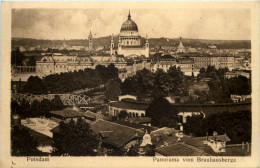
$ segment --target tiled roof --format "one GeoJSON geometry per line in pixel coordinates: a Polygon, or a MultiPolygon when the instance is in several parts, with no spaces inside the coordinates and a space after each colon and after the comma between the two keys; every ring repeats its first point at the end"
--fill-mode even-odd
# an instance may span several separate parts
{"type": "Polygon", "coordinates": [[[138,129],[135,129],[130,127],[115,123],[103,120],[99,120],[91,124],[91,128],[95,133],[103,135],[108,137],[103,138],[102,140],[103,142],[116,147],[120,147],[124,145],[137,137],[135,136],[142,137],[144,134],[144,132],[138,129]],[[110,133],[105,133],[104,131],[108,132],[110,133]]]}
{"type": "Polygon", "coordinates": [[[219,155],[230,156],[246,156],[251,155],[251,145],[250,143],[248,147],[245,143],[244,145],[244,149],[242,148],[242,144],[236,144],[234,145],[226,145],[226,152],[224,153],[219,153],[219,155]],[[248,148],[249,146],[249,150],[248,148]]]}
{"type": "Polygon", "coordinates": [[[28,130],[29,133],[34,139],[38,145],[51,144],[53,143],[52,137],[51,139],[50,137],[40,133],[36,131],[25,126],[21,126],[21,128],[23,128],[27,130],[28,130]]]}
{"type": "Polygon", "coordinates": [[[52,111],[51,114],[54,114],[62,117],[69,118],[81,117],[85,117],[85,115],[81,110],[81,109],[74,110],[73,108],[67,108],[62,110],[56,111],[52,111]]]}
{"type": "MultiPolygon", "coordinates": [[[[183,141],[188,144],[193,145],[191,146],[201,147],[205,146],[204,143],[205,140],[206,142],[206,136],[202,137],[187,137],[183,138],[183,141]]],[[[230,139],[227,135],[223,134],[225,135],[209,136],[208,135],[208,139],[210,139],[214,140],[216,136],[217,141],[218,140],[225,141],[227,142],[231,140],[230,139]]]]}
{"type": "Polygon", "coordinates": [[[146,110],[148,108],[148,104],[145,104],[134,102],[118,101],[120,102],[114,102],[110,103],[110,107],[111,106],[119,108],[126,109],[141,110],[146,110]]]}
{"type": "MultiPolygon", "coordinates": [[[[238,144],[226,145],[225,149],[227,150],[224,152],[215,153],[211,147],[204,144],[203,143],[206,139],[206,137],[195,137],[189,138],[191,137],[186,137],[184,138],[183,139],[184,143],[185,143],[198,148],[204,151],[210,155],[213,156],[247,156],[251,154],[251,144],[247,145],[248,144],[244,144],[244,148],[242,148],[242,144],[238,144]],[[249,146],[249,150],[248,148],[249,146]]],[[[230,141],[229,137],[228,136],[224,134],[225,135],[218,135],[215,137],[219,140],[226,141],[230,141]]],[[[214,139],[214,136],[209,136],[209,139],[214,139]]]]}
{"type": "Polygon", "coordinates": [[[134,118],[129,118],[130,122],[139,123],[140,124],[147,123],[151,123],[151,118],[149,117],[140,117],[142,118],[138,117],[132,117],[134,118]]]}
{"type": "Polygon", "coordinates": [[[202,150],[193,146],[183,143],[175,143],[177,144],[172,144],[167,146],[156,148],[155,147],[155,151],[161,154],[161,155],[168,156],[208,156],[208,154],[202,150]]]}
{"type": "Polygon", "coordinates": [[[97,114],[92,112],[88,110],[89,111],[84,112],[84,113],[86,117],[96,119],[97,114]]]}
{"type": "Polygon", "coordinates": [[[169,55],[164,55],[159,58],[160,59],[175,59],[173,56],[169,55]]]}
{"type": "Polygon", "coordinates": [[[123,125],[134,128],[135,129],[139,129],[143,131],[147,130],[149,132],[153,131],[159,128],[156,127],[148,126],[140,124],[132,123],[128,122],[130,121],[120,120],[116,120],[112,122],[123,125]]]}

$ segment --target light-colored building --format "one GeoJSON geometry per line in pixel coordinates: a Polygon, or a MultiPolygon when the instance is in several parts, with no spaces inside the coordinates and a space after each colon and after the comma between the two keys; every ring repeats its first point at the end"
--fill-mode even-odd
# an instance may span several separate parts
{"type": "Polygon", "coordinates": [[[180,36],[180,42],[177,48],[177,53],[185,53],[185,48],[183,44],[182,43],[182,39],[180,36]]]}
{"type": "Polygon", "coordinates": [[[194,68],[194,60],[191,58],[179,58],[177,59],[170,55],[165,55],[161,57],[157,60],[157,62],[152,65],[152,72],[156,72],[158,70],[156,69],[161,69],[165,72],[168,72],[169,68],[174,66],[179,67],[184,74],[184,75],[188,76],[192,76],[192,73],[195,77],[200,72],[194,68]]]}
{"type": "Polygon", "coordinates": [[[233,71],[229,72],[226,72],[225,74],[225,78],[229,79],[230,78],[241,76],[243,76],[249,79],[250,77],[250,73],[242,71],[233,71]]]}
{"type": "Polygon", "coordinates": [[[203,68],[207,68],[209,66],[215,66],[217,69],[222,68],[228,68],[230,71],[234,69],[235,63],[235,61],[234,56],[225,56],[219,55],[211,56],[207,55],[209,56],[192,56],[191,58],[195,59],[194,60],[194,68],[199,68],[197,69],[203,68]]]}
{"type": "Polygon", "coordinates": [[[152,70],[154,72],[158,71],[157,70],[157,69],[161,69],[166,72],[168,71],[170,67],[175,66],[176,66],[177,62],[176,63],[176,58],[172,57],[174,56],[168,55],[164,55],[160,57],[154,65],[153,63],[152,70]]]}
{"type": "MultiPolygon", "coordinates": [[[[141,37],[138,32],[138,27],[136,23],[131,19],[130,10],[129,12],[128,19],[122,24],[120,32],[118,39],[118,45],[117,54],[120,55],[124,55],[124,57],[127,57],[131,55],[144,56],[147,58],[149,57],[149,45],[147,36],[146,39],[145,46],[142,46],[141,43],[141,37]]],[[[112,39],[111,41],[111,52],[109,53],[113,54],[115,49],[114,48],[114,43],[112,39]]]]}
{"type": "Polygon", "coordinates": [[[195,77],[196,76],[198,75],[193,73],[194,71],[194,59],[190,58],[181,58],[177,59],[177,65],[175,66],[180,67],[181,71],[185,74],[184,75],[188,76],[192,76],[192,73],[195,77]]]}
{"type": "Polygon", "coordinates": [[[109,105],[109,115],[112,116],[117,117],[121,111],[125,111],[129,114],[128,115],[129,118],[134,117],[145,117],[145,111],[148,107],[148,102],[141,101],[135,100],[135,97],[131,98],[133,97],[126,96],[128,97],[123,99],[123,97],[120,101],[114,102],[110,102],[109,105]]]}

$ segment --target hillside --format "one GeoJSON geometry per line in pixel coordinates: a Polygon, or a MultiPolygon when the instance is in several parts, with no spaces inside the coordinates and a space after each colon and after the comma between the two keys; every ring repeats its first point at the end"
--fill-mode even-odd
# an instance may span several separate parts
{"type": "MultiPolygon", "coordinates": [[[[198,47],[205,48],[210,45],[215,45],[220,49],[239,49],[243,48],[246,49],[250,49],[251,47],[251,41],[249,40],[217,40],[197,39],[183,39],[182,41],[184,45],[184,46],[198,48],[198,47]]],[[[57,47],[62,45],[63,44],[63,40],[45,40],[41,39],[21,38],[12,38],[12,46],[36,47],[38,46],[47,47],[57,47]]],[[[150,48],[162,46],[163,47],[177,47],[179,43],[179,39],[175,38],[174,39],[162,38],[151,38],[150,40],[149,38],[150,48]]],[[[107,36],[107,37],[94,38],[94,46],[99,48],[100,47],[109,47],[111,37],[107,36]]],[[[66,40],[66,45],[71,46],[87,46],[88,44],[88,40],[86,39],[75,39],[71,40],[66,40]]],[[[116,35],[114,38],[115,45],[117,45],[118,41],[118,39],[116,35]]],[[[142,37],[141,42],[143,44],[145,43],[145,39],[143,38],[142,37]]]]}

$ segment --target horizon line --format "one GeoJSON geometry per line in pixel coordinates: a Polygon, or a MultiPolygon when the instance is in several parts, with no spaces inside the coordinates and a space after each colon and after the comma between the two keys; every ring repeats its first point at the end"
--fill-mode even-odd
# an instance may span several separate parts
{"type": "MultiPolygon", "coordinates": [[[[181,37],[182,38],[182,39],[197,40],[209,40],[224,41],[251,41],[251,39],[211,39],[199,38],[195,38],[181,37]]],[[[64,41],[64,39],[48,39],[40,38],[24,37],[11,37],[11,39],[15,38],[26,39],[43,40],[51,40],[49,41],[55,40],[64,41]]],[[[167,39],[179,39],[180,37],[177,37],[170,38],[166,37],[152,37],[148,39],[162,39],[160,38],[167,39]]],[[[85,39],[81,38],[83,39],[78,38],[72,39],[73,38],[69,39],[65,39],[65,41],[70,40],[88,40],[88,38],[83,38],[85,39]]],[[[112,36],[110,35],[106,36],[98,37],[94,38],[93,36],[93,39],[104,38],[112,36]]],[[[117,36],[119,35],[114,35],[114,37],[117,36]]],[[[144,38],[146,37],[141,37],[144,38]]]]}

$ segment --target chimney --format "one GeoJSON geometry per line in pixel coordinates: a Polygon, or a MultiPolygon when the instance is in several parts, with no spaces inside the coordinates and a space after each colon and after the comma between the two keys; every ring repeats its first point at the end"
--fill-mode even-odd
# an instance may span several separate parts
{"type": "Polygon", "coordinates": [[[244,142],[242,142],[242,149],[244,149],[244,142]]]}
{"type": "Polygon", "coordinates": [[[208,141],[208,132],[206,132],[206,141],[208,141]]]}
{"type": "Polygon", "coordinates": [[[181,124],[180,129],[180,131],[184,132],[183,131],[183,126],[181,124]]]}
{"type": "Polygon", "coordinates": [[[136,130],[135,133],[135,137],[138,137],[138,134],[136,130]]]}

